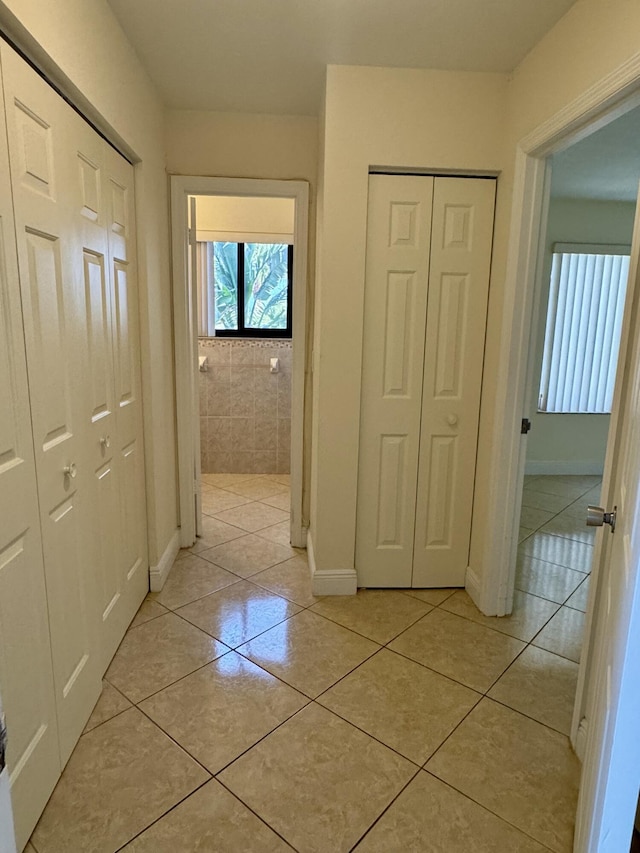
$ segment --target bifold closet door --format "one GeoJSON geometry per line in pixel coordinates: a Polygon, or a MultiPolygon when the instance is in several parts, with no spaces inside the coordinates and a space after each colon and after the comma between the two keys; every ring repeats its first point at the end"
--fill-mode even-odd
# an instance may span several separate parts
{"type": "Polygon", "coordinates": [[[102,689],[94,618],[94,570],[90,558],[91,525],[89,495],[92,489],[83,408],[86,397],[86,310],[83,290],[81,241],[74,227],[73,201],[68,189],[78,181],[77,147],[65,102],[4,43],[1,49],[7,123],[34,442],[61,759],[64,766],[102,689]]]}
{"type": "Polygon", "coordinates": [[[430,177],[371,175],[369,181],[367,249],[356,543],[356,565],[359,586],[411,587],[420,431],[427,304],[427,289],[434,179],[430,177]]]}
{"type": "Polygon", "coordinates": [[[4,105],[0,88],[0,401],[0,599],[0,682],[8,729],[7,763],[9,772],[18,850],[23,848],[59,777],[61,766],[59,751],[46,595],[25,353],[6,137],[4,105]]]}
{"type": "Polygon", "coordinates": [[[370,177],[367,246],[356,548],[356,565],[359,586],[400,587],[462,586],[468,563],[492,237],[495,180],[374,175],[370,177]]]}

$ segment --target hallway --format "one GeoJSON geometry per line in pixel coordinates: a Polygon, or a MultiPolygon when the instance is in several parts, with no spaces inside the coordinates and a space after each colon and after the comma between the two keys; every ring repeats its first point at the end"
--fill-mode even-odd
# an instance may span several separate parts
{"type": "Polygon", "coordinates": [[[590,559],[590,532],[583,529],[583,504],[596,501],[599,478],[544,477],[526,478],[514,613],[502,619],[482,617],[463,590],[360,590],[357,596],[316,599],[311,593],[306,554],[288,546],[288,477],[284,475],[205,475],[203,538],[179,557],[162,592],[148,595],[106,674],[103,694],[27,848],[30,853],[222,851],[391,851],[570,853],[580,768],[568,742],[590,559]]]}

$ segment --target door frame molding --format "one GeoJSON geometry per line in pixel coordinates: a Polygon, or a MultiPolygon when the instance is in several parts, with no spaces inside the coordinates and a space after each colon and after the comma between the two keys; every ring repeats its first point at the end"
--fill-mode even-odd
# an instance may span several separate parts
{"type": "MultiPolygon", "coordinates": [[[[495,451],[488,491],[494,533],[484,551],[483,564],[495,568],[486,572],[474,591],[476,602],[483,613],[501,615],[511,612],[514,586],[518,527],[527,441],[520,435],[520,418],[526,414],[527,376],[538,263],[544,236],[540,228],[546,216],[545,186],[548,156],[586,137],[640,104],[640,56],[640,51],[527,135],[517,145],[505,285],[505,297],[498,377],[496,384],[498,389],[493,444],[495,451]]],[[[603,719],[588,719],[588,703],[591,685],[599,683],[602,675],[600,656],[594,654],[595,602],[599,576],[606,555],[600,541],[594,552],[591,590],[571,734],[572,745],[585,764],[581,787],[581,802],[590,801],[593,809],[580,808],[577,818],[576,838],[580,840],[579,850],[591,849],[595,815],[604,795],[598,769],[588,760],[588,742],[593,747],[593,738],[588,738],[589,729],[602,731],[603,719]]],[[[616,385],[604,473],[604,484],[611,484],[615,439],[618,432],[620,400],[623,391],[620,373],[616,385]]],[[[627,332],[623,332],[622,348],[634,342],[628,324],[629,300],[625,311],[627,332]]]]}
{"type": "Polygon", "coordinates": [[[178,491],[181,547],[189,547],[194,543],[196,534],[193,498],[194,420],[197,409],[197,361],[193,356],[197,339],[197,328],[188,320],[192,316],[190,286],[187,271],[188,219],[188,197],[193,195],[289,198],[295,201],[292,342],[293,361],[292,374],[291,430],[291,543],[297,547],[306,547],[306,529],[303,518],[303,438],[305,399],[305,371],[307,348],[307,294],[308,260],[309,184],[304,181],[171,175],[170,179],[174,342],[175,360],[178,491]]]}

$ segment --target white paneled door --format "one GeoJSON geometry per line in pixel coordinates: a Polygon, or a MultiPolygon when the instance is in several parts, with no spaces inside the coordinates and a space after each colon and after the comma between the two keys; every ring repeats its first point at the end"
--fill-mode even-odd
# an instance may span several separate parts
{"type": "Polygon", "coordinates": [[[36,476],[15,241],[4,114],[0,102],[0,401],[0,600],[0,678],[8,733],[7,770],[1,775],[0,794],[5,800],[0,807],[0,851],[11,850],[8,824],[1,819],[5,813],[9,779],[15,802],[21,803],[15,814],[16,835],[21,849],[52,791],[60,772],[60,761],[43,560],[36,486],[36,476]]]}
{"type": "Polygon", "coordinates": [[[356,551],[358,585],[385,587],[463,586],[468,563],[494,210],[495,180],[376,175],[370,177],[368,223],[356,551]]]}

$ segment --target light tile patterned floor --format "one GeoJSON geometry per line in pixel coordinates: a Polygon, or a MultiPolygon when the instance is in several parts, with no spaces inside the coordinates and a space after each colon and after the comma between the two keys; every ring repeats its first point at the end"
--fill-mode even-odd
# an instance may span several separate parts
{"type": "Polygon", "coordinates": [[[203,538],[179,557],[162,592],[146,599],[106,674],[103,694],[31,840],[35,853],[178,853],[290,851],[329,853],[420,853],[567,853],[571,850],[579,768],[568,741],[590,567],[591,535],[583,528],[585,503],[597,501],[598,478],[540,477],[526,479],[513,615],[501,619],[484,617],[461,590],[360,591],[356,597],[318,598],[312,595],[305,552],[288,546],[287,476],[205,475],[203,538]]]}

